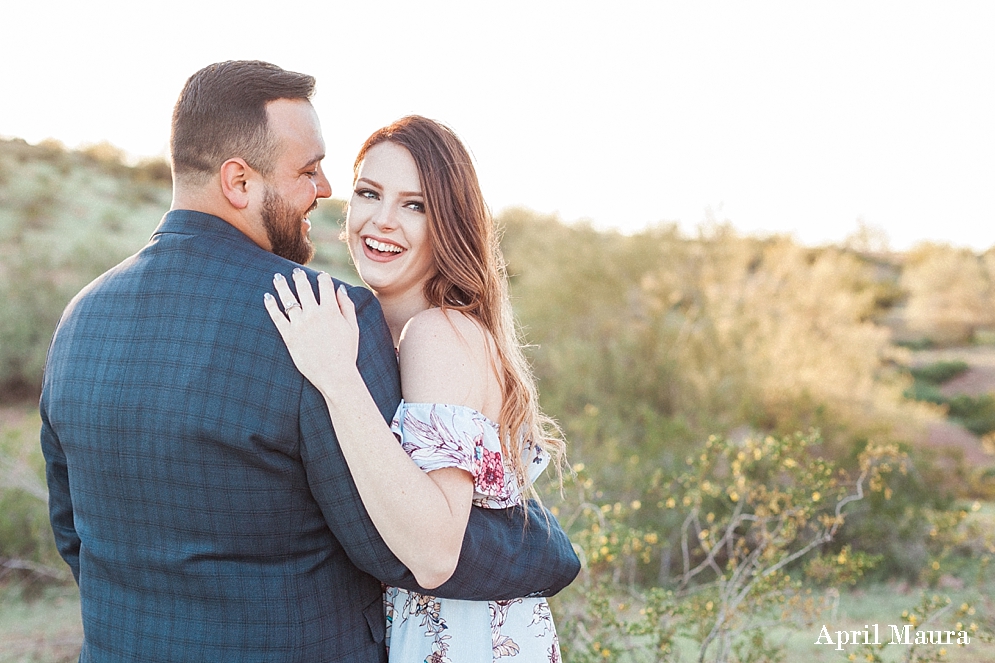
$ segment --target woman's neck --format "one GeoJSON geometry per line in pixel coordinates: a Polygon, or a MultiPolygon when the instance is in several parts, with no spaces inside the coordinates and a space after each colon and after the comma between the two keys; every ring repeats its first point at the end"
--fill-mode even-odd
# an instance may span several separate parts
{"type": "Polygon", "coordinates": [[[393,294],[375,293],[381,305],[384,316],[392,336],[394,347],[398,346],[402,330],[409,320],[417,314],[432,307],[419,287],[416,292],[393,294]]]}

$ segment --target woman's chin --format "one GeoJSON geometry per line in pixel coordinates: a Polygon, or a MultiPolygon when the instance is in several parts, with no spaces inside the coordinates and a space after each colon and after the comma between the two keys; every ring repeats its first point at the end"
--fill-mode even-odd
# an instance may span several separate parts
{"type": "Polygon", "coordinates": [[[390,291],[397,280],[389,275],[383,274],[381,270],[376,268],[380,266],[376,264],[364,267],[361,263],[357,263],[356,268],[358,275],[365,285],[379,295],[381,292],[390,291]]]}

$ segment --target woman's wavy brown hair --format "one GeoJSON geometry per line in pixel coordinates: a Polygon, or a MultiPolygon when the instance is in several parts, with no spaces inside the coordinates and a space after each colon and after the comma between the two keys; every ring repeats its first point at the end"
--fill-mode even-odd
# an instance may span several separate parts
{"type": "Polygon", "coordinates": [[[565,445],[559,427],[540,410],[535,380],[523,351],[509,300],[506,269],[492,218],[484,201],[469,153],[452,130],[438,122],[412,114],[400,119],[369,136],[354,162],[354,181],[369,149],[382,142],[390,142],[406,148],[416,163],[425,200],[430,240],[437,272],[425,285],[424,294],[432,306],[459,311],[478,321],[493,337],[497,355],[496,362],[502,385],[502,404],[498,424],[502,447],[527,495],[538,497],[528,478],[529,458],[524,458],[522,445],[509,443],[521,434],[549,453],[559,479],[564,461],[565,445]]]}

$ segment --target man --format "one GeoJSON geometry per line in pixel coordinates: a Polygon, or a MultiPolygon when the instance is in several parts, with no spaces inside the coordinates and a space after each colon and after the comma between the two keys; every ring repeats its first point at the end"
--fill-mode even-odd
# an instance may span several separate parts
{"type": "MultiPolygon", "coordinates": [[[[68,305],[52,342],[43,386],[41,440],[47,463],[51,518],[58,546],[79,584],[84,631],[81,661],[385,661],[381,582],[417,590],[413,577],[387,549],[364,509],[339,448],[321,395],[297,372],[261,301],[276,272],[286,274],[312,256],[306,214],[332,192],[320,167],[325,147],[310,99],[315,80],[265,63],[242,61],[211,65],[190,77],[174,109],[172,136],[174,200],[148,246],[89,285],[68,305]]],[[[526,527],[521,512],[473,510],[456,574],[432,595],[479,600],[554,593],[571,581],[580,567],[563,532],[534,507],[526,527]]],[[[385,419],[393,414],[400,396],[393,346],[375,298],[365,289],[351,288],[361,329],[358,365],[385,419]]]]}

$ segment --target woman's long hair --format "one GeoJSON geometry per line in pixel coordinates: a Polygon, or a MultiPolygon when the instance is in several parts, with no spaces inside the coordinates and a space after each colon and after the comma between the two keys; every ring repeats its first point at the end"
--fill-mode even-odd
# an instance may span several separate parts
{"type": "Polygon", "coordinates": [[[495,343],[502,387],[502,404],[498,424],[502,448],[527,496],[538,497],[528,478],[529,458],[524,458],[522,445],[518,443],[520,433],[549,453],[560,479],[564,460],[565,445],[559,427],[540,411],[535,380],[518,336],[508,294],[506,268],[493,222],[482,195],[475,170],[467,150],[453,131],[438,122],[411,114],[375,132],[363,145],[354,163],[354,180],[369,149],[382,142],[391,142],[406,148],[416,163],[425,200],[430,241],[437,271],[425,285],[424,294],[432,306],[459,311],[478,321],[491,335],[495,343]]]}

